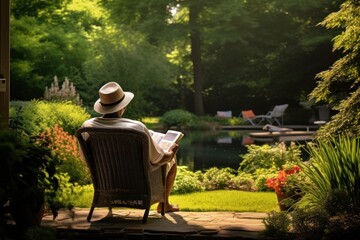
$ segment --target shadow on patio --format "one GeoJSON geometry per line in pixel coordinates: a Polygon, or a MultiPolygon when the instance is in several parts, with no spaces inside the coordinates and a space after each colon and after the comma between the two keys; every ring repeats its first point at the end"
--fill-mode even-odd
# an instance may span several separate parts
{"type": "Polygon", "coordinates": [[[150,211],[148,221],[145,225],[141,222],[143,211],[132,209],[114,209],[112,218],[108,216],[108,209],[104,208],[96,208],[91,223],[86,221],[88,209],[76,209],[74,215],[74,219],[71,218],[71,213],[65,210],[59,212],[59,216],[56,220],[52,220],[52,214],[44,216],[41,226],[55,227],[57,230],[57,235],[58,239],[200,239],[216,239],[220,238],[233,239],[270,239],[261,233],[265,228],[262,219],[267,216],[266,213],[250,213],[228,212],[182,212],[168,213],[163,217],[155,211],[150,211]]]}

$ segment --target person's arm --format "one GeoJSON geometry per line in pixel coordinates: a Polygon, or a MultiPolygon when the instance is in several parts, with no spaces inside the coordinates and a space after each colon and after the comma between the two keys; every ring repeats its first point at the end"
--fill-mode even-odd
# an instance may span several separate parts
{"type": "Polygon", "coordinates": [[[159,162],[156,163],[156,165],[161,165],[165,164],[169,162],[173,159],[177,152],[179,148],[179,145],[176,143],[174,143],[168,152],[165,152],[162,158],[159,162]]]}

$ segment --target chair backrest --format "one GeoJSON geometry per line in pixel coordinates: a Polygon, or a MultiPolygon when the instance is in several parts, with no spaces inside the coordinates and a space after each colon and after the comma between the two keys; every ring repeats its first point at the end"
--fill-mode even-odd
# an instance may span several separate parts
{"type": "Polygon", "coordinates": [[[288,104],[283,104],[281,105],[276,105],[272,111],[271,110],[270,116],[276,118],[282,117],[284,114],[284,113],[288,106],[288,104]]]}
{"type": "Polygon", "coordinates": [[[245,110],[241,112],[243,120],[244,119],[251,119],[255,117],[256,116],[253,111],[254,110],[245,110]]]}
{"type": "Polygon", "coordinates": [[[91,174],[95,192],[99,193],[101,205],[126,205],[130,206],[135,205],[146,205],[150,200],[151,191],[150,186],[149,171],[150,167],[148,146],[149,144],[148,138],[145,133],[130,129],[98,128],[84,127],[77,130],[76,135],[80,144],[81,149],[91,174]]]}

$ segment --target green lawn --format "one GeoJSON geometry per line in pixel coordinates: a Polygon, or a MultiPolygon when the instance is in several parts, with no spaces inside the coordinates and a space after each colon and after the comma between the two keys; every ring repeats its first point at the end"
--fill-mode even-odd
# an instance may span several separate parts
{"type": "MultiPolygon", "coordinates": [[[[253,192],[233,190],[218,190],[214,191],[207,191],[181,195],[170,195],[170,202],[174,204],[178,204],[182,212],[183,211],[227,211],[250,212],[269,212],[272,210],[279,210],[276,196],[274,192],[253,192]]],[[[90,207],[93,196],[93,190],[92,185],[84,186],[82,193],[75,196],[77,196],[74,200],[74,205],[77,207],[90,207]]],[[[151,209],[153,210],[156,208],[157,204],[154,204],[151,209]]]]}
{"type": "MultiPolygon", "coordinates": [[[[227,211],[250,212],[268,212],[272,210],[279,210],[275,193],[271,192],[253,192],[230,190],[218,190],[216,191],[211,191],[199,192],[190,194],[182,195],[174,195],[170,196],[170,202],[179,205],[181,211],[227,211]]],[[[151,209],[155,209],[156,205],[153,205],[151,209]]]]}

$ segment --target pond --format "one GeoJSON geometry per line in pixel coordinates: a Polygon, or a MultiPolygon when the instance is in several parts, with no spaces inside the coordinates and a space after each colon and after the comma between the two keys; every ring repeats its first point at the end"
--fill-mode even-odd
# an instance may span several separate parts
{"type": "Polygon", "coordinates": [[[237,169],[241,160],[240,154],[246,154],[247,150],[243,142],[247,137],[247,132],[237,131],[193,131],[191,132],[186,132],[184,137],[180,143],[180,148],[177,155],[178,159],[178,165],[187,166],[191,171],[204,170],[213,167],[230,167],[234,169],[237,169]]]}
{"type": "MultiPolygon", "coordinates": [[[[195,131],[185,132],[185,136],[181,141],[179,150],[177,155],[178,165],[181,166],[187,166],[189,170],[194,171],[201,170],[203,171],[212,167],[216,167],[220,168],[227,167],[237,170],[242,159],[241,155],[248,153],[246,145],[249,144],[254,143],[253,139],[249,135],[249,131],[229,130],[227,131],[195,131]]],[[[255,144],[265,144],[255,142],[255,144]]]]}

